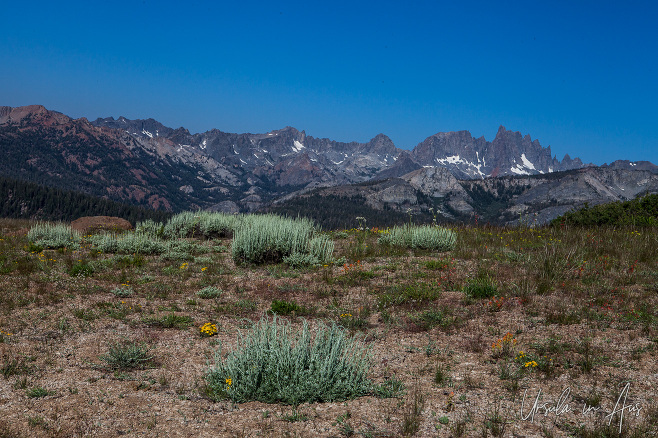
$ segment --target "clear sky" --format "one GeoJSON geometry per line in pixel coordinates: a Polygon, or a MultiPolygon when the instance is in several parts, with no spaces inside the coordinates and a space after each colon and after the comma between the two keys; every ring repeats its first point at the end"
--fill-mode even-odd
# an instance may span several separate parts
{"type": "Polygon", "coordinates": [[[194,133],[216,128],[226,132],[265,132],[291,125],[311,135],[342,141],[366,141],[382,131],[399,147],[409,149],[436,132],[464,130],[492,141],[499,126],[532,135],[561,159],[565,153],[599,165],[616,159],[649,160],[658,165],[658,2],[586,1],[396,1],[269,2],[265,1],[83,1],[5,1],[0,7],[0,105],[16,106],[40,104],[73,117],[153,118],[170,127],[184,126],[194,133]]]}

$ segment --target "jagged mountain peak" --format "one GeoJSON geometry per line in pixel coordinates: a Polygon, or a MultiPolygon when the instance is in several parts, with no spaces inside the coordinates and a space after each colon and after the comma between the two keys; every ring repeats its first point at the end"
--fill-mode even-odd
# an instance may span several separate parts
{"type": "Polygon", "coordinates": [[[384,142],[393,143],[391,139],[386,135],[382,133],[380,133],[378,134],[369,141],[372,142],[384,142]]]}
{"type": "Polygon", "coordinates": [[[533,140],[528,133],[524,135],[517,131],[508,130],[501,124],[494,139],[490,142],[483,137],[474,139],[469,131],[459,131],[434,134],[423,141],[412,151],[413,159],[422,166],[446,166],[457,178],[470,179],[476,178],[480,179],[493,176],[538,174],[583,167],[582,162],[578,159],[561,162],[552,156],[550,147],[543,148],[537,139],[533,140]]]}
{"type": "Polygon", "coordinates": [[[175,130],[164,125],[158,121],[152,118],[131,120],[121,115],[116,121],[113,117],[99,118],[90,123],[93,125],[99,127],[103,127],[121,130],[141,138],[166,137],[172,134],[175,130]]]}
{"type": "Polygon", "coordinates": [[[471,133],[467,130],[459,130],[455,131],[451,131],[439,132],[427,138],[436,138],[440,139],[445,138],[473,138],[471,133]]]}
{"type": "Polygon", "coordinates": [[[500,141],[506,139],[512,139],[516,141],[531,143],[533,142],[529,134],[524,135],[519,131],[515,131],[506,129],[503,125],[500,125],[495,137],[493,141],[500,141]]]}
{"type": "Polygon", "coordinates": [[[380,133],[371,139],[367,144],[368,149],[370,152],[382,154],[397,155],[398,151],[393,142],[389,137],[384,134],[380,133]]]}

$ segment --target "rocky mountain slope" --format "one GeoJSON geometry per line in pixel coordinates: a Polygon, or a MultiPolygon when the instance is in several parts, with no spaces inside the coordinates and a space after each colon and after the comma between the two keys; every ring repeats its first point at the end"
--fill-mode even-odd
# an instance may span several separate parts
{"type": "Polygon", "coordinates": [[[196,178],[202,166],[187,164],[163,154],[158,156],[153,148],[147,148],[136,138],[113,129],[94,127],[85,118],[74,120],[60,113],[49,111],[40,105],[18,108],[0,107],[0,152],[4,158],[0,162],[0,175],[39,183],[52,187],[67,189],[167,210],[201,207],[212,201],[212,197],[203,193],[204,184],[196,178]],[[194,186],[201,197],[179,190],[182,185],[194,186]]]}
{"type": "Polygon", "coordinates": [[[294,203],[301,214],[305,214],[305,209],[313,209],[323,203],[323,198],[342,197],[344,206],[352,205],[351,199],[364,198],[363,203],[371,208],[368,220],[376,225],[380,212],[395,211],[416,216],[419,222],[430,221],[435,214],[442,220],[478,221],[502,225],[514,225],[520,222],[530,225],[544,224],[572,209],[577,209],[587,204],[592,205],[633,199],[640,195],[658,193],[658,175],[646,170],[641,171],[592,167],[543,175],[493,177],[479,180],[457,180],[446,168],[421,168],[398,178],[392,178],[347,186],[318,189],[279,200],[277,209],[290,212],[285,203],[294,203]],[[307,208],[297,198],[308,198],[307,208]]]}
{"type": "MultiPolygon", "coordinates": [[[[382,133],[365,143],[347,143],[317,138],[291,127],[262,134],[235,134],[215,130],[193,134],[184,128],[170,128],[152,119],[137,120],[106,118],[90,122],[83,118],[77,120],[38,105],[17,108],[0,107],[0,152],[5,158],[0,165],[0,174],[11,177],[173,211],[198,208],[207,208],[225,211],[256,211],[278,199],[283,201],[314,189],[348,185],[372,181],[366,198],[373,208],[420,205],[416,193],[430,200],[449,218],[478,213],[478,193],[492,193],[490,177],[525,176],[510,185],[538,186],[532,174],[551,182],[554,172],[587,167],[577,158],[572,160],[567,154],[561,161],[551,155],[550,147],[544,149],[538,141],[501,127],[493,141],[472,137],[468,131],[439,133],[427,138],[411,151],[399,149],[382,133]]],[[[658,168],[650,163],[617,161],[604,168],[611,172],[640,170],[651,175],[658,173],[658,168]]],[[[592,197],[592,202],[617,196],[619,190],[584,192],[581,197],[592,197]]],[[[489,202],[487,213],[492,219],[495,208],[508,208],[514,193],[503,201],[489,202]]],[[[524,205],[537,205],[531,193],[518,201],[524,205]]],[[[530,210],[518,205],[515,210],[502,215],[530,210]]],[[[546,196],[551,197],[557,189],[553,187],[546,196]]],[[[625,186],[626,194],[635,191],[625,186]]],[[[606,179],[601,185],[613,183],[606,179]]],[[[650,182],[639,186],[650,187],[650,182]]]]}

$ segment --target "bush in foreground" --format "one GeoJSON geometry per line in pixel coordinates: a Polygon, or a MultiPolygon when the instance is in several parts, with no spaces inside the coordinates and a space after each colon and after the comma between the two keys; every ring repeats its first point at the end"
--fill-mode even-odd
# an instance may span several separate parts
{"type": "Polygon", "coordinates": [[[221,349],[217,352],[215,366],[206,373],[208,395],[215,399],[228,398],[235,402],[259,401],[269,403],[295,404],[346,400],[370,393],[373,387],[367,376],[370,366],[370,351],[355,338],[350,338],[345,330],[335,325],[328,326],[321,324],[314,336],[305,321],[301,330],[295,334],[291,331],[290,324],[275,319],[263,319],[253,327],[251,331],[239,339],[235,349],[222,359],[220,355],[221,349]]]}

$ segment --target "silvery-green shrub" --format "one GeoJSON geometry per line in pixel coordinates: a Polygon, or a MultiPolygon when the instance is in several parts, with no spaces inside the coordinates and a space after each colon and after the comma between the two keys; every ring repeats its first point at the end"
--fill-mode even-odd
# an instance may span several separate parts
{"type": "Polygon", "coordinates": [[[318,259],[319,263],[327,263],[333,261],[333,254],[335,245],[333,240],[327,235],[322,234],[314,237],[309,241],[309,254],[313,256],[318,259]]]}
{"type": "Polygon", "coordinates": [[[81,235],[78,231],[71,229],[71,227],[60,223],[57,224],[39,223],[31,227],[27,235],[29,241],[38,246],[45,248],[62,248],[75,249],[79,248],[81,235]]]}
{"type": "Polygon", "coordinates": [[[89,240],[94,248],[101,252],[108,253],[137,254],[161,254],[167,251],[168,248],[166,242],[143,233],[124,233],[119,235],[112,233],[92,235],[89,240]]]}
{"type": "Polygon", "coordinates": [[[263,319],[246,334],[240,334],[235,348],[223,358],[221,354],[221,344],[215,358],[216,364],[208,370],[205,377],[209,396],[219,399],[227,398],[235,402],[259,401],[269,403],[299,404],[304,403],[342,401],[370,393],[373,386],[367,375],[371,365],[370,350],[357,338],[350,337],[344,329],[334,324],[328,326],[321,323],[313,334],[305,320],[300,331],[294,332],[289,323],[275,318],[263,319]]]}
{"type": "Polygon", "coordinates": [[[294,253],[288,256],[283,257],[282,261],[291,267],[297,268],[316,265],[321,263],[319,259],[315,256],[311,254],[306,254],[294,253]]]}
{"type": "Polygon", "coordinates": [[[197,296],[203,299],[211,299],[220,297],[222,293],[222,290],[214,286],[207,286],[196,293],[197,296]]]}
{"type": "Polygon", "coordinates": [[[231,236],[235,230],[242,223],[243,217],[224,213],[203,211],[180,213],[170,218],[164,227],[163,234],[166,238],[173,239],[184,237],[203,237],[210,238],[231,236]]]}
{"type": "Polygon", "coordinates": [[[395,227],[378,239],[378,244],[403,247],[414,249],[420,249],[438,251],[448,251],[453,249],[456,242],[456,232],[445,228],[425,225],[417,226],[408,224],[401,227],[395,227]]]}
{"type": "Polygon", "coordinates": [[[147,220],[137,223],[135,227],[135,233],[148,235],[157,238],[162,238],[164,231],[164,224],[160,222],[155,222],[151,219],[147,219],[147,220]]]}
{"type": "Polygon", "coordinates": [[[111,291],[115,296],[125,298],[123,297],[128,297],[132,295],[134,291],[131,287],[127,286],[122,286],[120,287],[116,287],[111,291]]]}
{"type": "Polygon", "coordinates": [[[309,241],[315,231],[312,222],[306,219],[288,219],[273,215],[251,215],[235,233],[232,244],[232,257],[236,263],[248,262],[255,263],[280,262],[283,258],[295,253],[305,254],[309,252],[309,241]]]}

